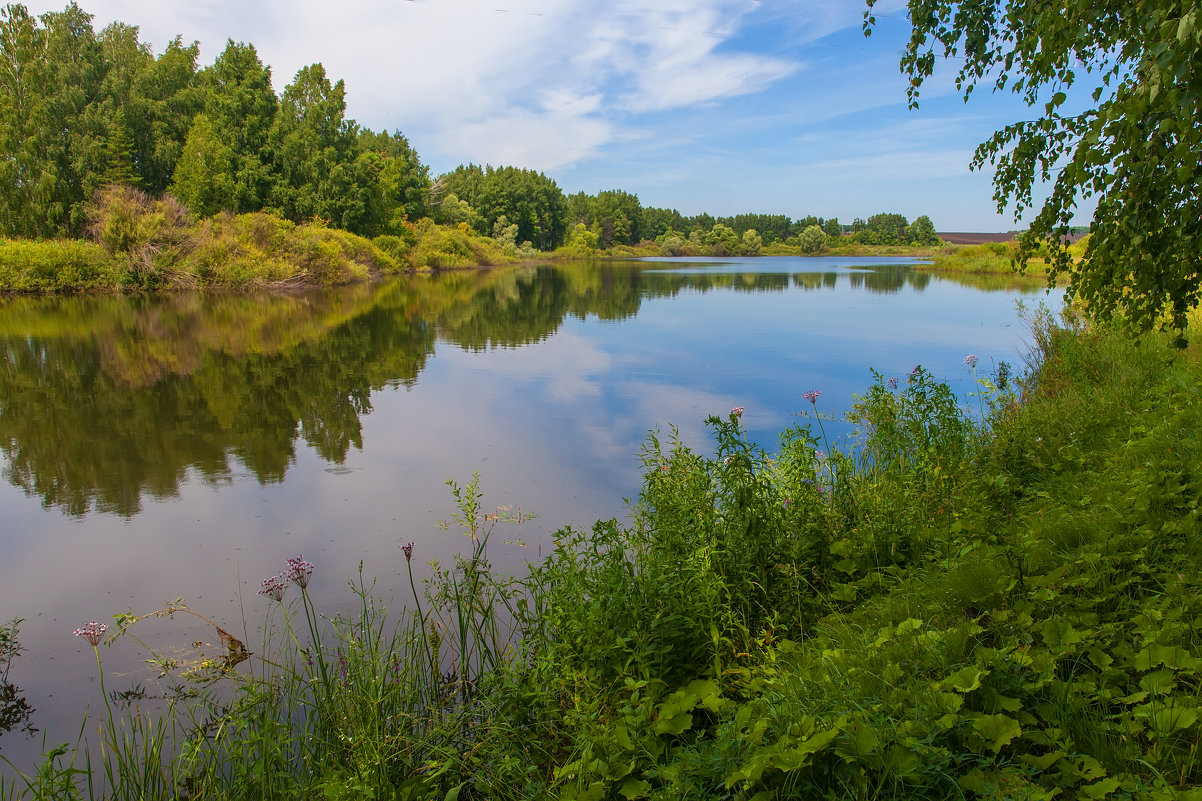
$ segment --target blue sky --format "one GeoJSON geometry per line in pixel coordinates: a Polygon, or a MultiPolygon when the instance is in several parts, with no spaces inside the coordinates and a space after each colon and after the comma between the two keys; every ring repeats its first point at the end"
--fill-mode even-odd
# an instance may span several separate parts
{"type": "MultiPolygon", "coordinates": [[[[1015,97],[978,91],[966,105],[953,89],[950,68],[936,73],[916,111],[909,111],[898,60],[909,31],[902,1],[881,0],[876,7],[877,31],[869,40],[861,34],[862,5],[854,0],[369,0],[347,0],[340,4],[310,0],[171,0],[80,0],[98,29],[114,19],[138,26],[157,54],[175,35],[200,42],[202,64],[211,63],[228,38],[253,43],[271,69],[278,93],[304,65],[320,61],[332,78],[346,80],[349,117],[370,128],[403,131],[435,174],[468,162],[512,165],[544,171],[568,193],[618,188],[635,193],[645,205],[675,208],[685,214],[758,212],[836,217],[845,221],[883,211],[914,217],[927,213],[942,231],[1003,231],[1018,227],[1010,214],[997,214],[988,170],[969,171],[973,148],[1004,124],[1031,114],[1015,97]]],[[[30,11],[62,10],[61,2],[27,2],[30,11]]]]}

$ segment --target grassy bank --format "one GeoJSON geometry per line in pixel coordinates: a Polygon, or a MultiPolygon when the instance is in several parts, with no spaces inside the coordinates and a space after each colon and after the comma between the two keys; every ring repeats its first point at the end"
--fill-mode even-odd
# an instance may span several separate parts
{"type": "Polygon", "coordinates": [[[0,241],[0,293],[63,293],[89,291],[127,291],[207,288],[242,289],[288,286],[325,286],[345,284],[392,272],[461,268],[508,263],[515,261],[495,240],[477,235],[466,226],[444,227],[427,220],[404,224],[399,234],[369,239],[326,226],[321,219],[298,225],[267,212],[236,215],[226,212],[198,221],[191,220],[185,209],[168,196],[156,200],[127,187],[112,187],[100,196],[90,218],[89,240],[0,241]]]}
{"type": "MultiPolygon", "coordinates": [[[[162,702],[109,699],[83,730],[97,763],[67,745],[0,791],[0,798],[84,795],[119,798],[843,798],[1057,798],[1198,799],[1202,669],[1201,475],[1202,375],[1197,348],[1177,352],[1156,336],[1140,341],[1042,317],[1033,326],[1033,372],[985,376],[967,404],[922,367],[907,376],[878,376],[850,412],[859,434],[846,444],[826,441],[821,419],[786,432],[771,456],[746,440],[739,411],[709,420],[716,447],[708,456],[652,436],[642,452],[646,475],[629,523],[602,520],[589,530],[562,529],[553,553],[521,580],[495,574],[488,562],[488,537],[506,515],[485,512],[478,483],[453,487],[467,552],[439,570],[406,611],[387,610],[358,582],[350,612],[324,617],[307,596],[309,581],[337,581],[297,558],[263,585],[274,637],[250,649],[218,628],[207,660],[160,659],[162,702]]],[[[141,619],[122,614],[104,636],[137,637],[141,619]]],[[[799,403],[821,413],[817,392],[799,403]]],[[[406,544],[397,559],[422,558],[406,544]]],[[[177,605],[157,615],[191,613],[177,605]]]]}
{"type": "MultiPolygon", "coordinates": [[[[930,259],[932,264],[921,268],[926,270],[979,274],[1001,274],[1016,275],[1015,262],[1018,252],[1017,240],[1000,243],[986,243],[975,245],[946,245],[932,251],[924,257],[930,259]]],[[[1037,256],[1029,259],[1024,275],[1034,278],[1047,279],[1047,262],[1037,256]]],[[[1081,259],[1089,240],[1084,238],[1069,246],[1069,254],[1074,259],[1081,259]]]]}

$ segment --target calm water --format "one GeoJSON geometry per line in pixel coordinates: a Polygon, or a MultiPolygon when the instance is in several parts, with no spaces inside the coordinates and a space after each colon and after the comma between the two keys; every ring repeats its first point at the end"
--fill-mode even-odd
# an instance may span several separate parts
{"type": "MultiPolygon", "coordinates": [[[[1021,367],[1027,346],[1015,299],[1059,305],[1037,285],[950,280],[881,260],[766,258],[573,265],[461,273],[302,295],[139,298],[0,298],[0,618],[22,617],[24,654],[13,663],[9,679],[37,710],[32,721],[52,743],[76,739],[84,708],[102,708],[93,654],[72,628],[123,611],[146,612],[177,596],[244,639],[253,650],[267,603],[257,595],[260,579],[281,571],[285,557],[301,554],[318,565],[311,589],[327,611],[345,604],[360,561],[382,595],[402,603],[407,595],[400,543],[416,541],[415,562],[448,558],[465,540],[437,527],[452,511],[445,479],[481,474],[486,507],[511,504],[540,517],[499,533],[492,555],[497,566],[517,570],[549,543],[556,528],[622,515],[640,484],[639,450],[649,430],[677,428],[686,444],[708,449],[704,418],[742,404],[751,436],[769,448],[803,408],[802,392],[819,390],[819,410],[839,415],[871,381],[870,369],[902,377],[919,362],[965,395],[973,388],[964,355],[975,352],[988,373],[1002,360],[1021,367]]],[[[167,652],[187,653],[193,638],[212,638],[212,631],[179,619],[142,623],[142,634],[167,652]]],[[[110,690],[134,684],[141,651],[125,643],[103,653],[110,690]]],[[[42,737],[0,734],[0,753],[30,768],[42,737]]]]}

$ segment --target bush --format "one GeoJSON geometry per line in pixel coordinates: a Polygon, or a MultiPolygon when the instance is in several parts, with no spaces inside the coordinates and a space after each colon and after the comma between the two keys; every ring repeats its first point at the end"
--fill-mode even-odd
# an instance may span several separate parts
{"type": "Polygon", "coordinates": [[[87,210],[89,235],[113,254],[126,256],[130,272],[129,281],[141,288],[151,288],[172,281],[177,262],[186,254],[189,216],[186,208],[169,195],[156,200],[140,190],[126,185],[112,184],[97,192],[94,202],[87,210]]]}
{"type": "Polygon", "coordinates": [[[0,240],[0,291],[13,292],[73,292],[89,290],[116,290],[126,283],[128,273],[127,260],[113,255],[101,245],[74,240],[53,240],[36,242],[0,240]]]}

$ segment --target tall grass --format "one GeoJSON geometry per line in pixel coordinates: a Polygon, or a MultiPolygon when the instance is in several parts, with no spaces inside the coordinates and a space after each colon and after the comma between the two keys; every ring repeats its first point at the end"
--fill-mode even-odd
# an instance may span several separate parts
{"type": "MultiPolygon", "coordinates": [[[[100,724],[100,763],[76,768],[69,748],[51,750],[40,770],[3,790],[6,797],[37,797],[44,786],[96,797],[731,799],[1192,798],[1199,796],[1202,681],[1202,520],[1202,441],[1184,433],[1202,430],[1202,374],[1195,351],[1179,352],[1158,335],[1136,340],[1043,313],[1033,316],[1031,364],[1025,374],[981,377],[976,395],[961,399],[922,367],[897,380],[878,375],[852,408],[853,436],[838,443],[802,424],[785,432],[774,454],[747,440],[740,408],[710,420],[714,454],[697,454],[670,434],[650,436],[642,454],[645,482],[628,519],[559,531],[553,552],[519,581],[494,573],[486,557],[490,531],[504,516],[484,514],[478,480],[450,487],[469,546],[399,613],[383,607],[362,575],[353,585],[354,611],[326,617],[313,607],[300,557],[264,584],[275,623],[254,656],[227,640],[224,657],[178,671],[172,705],[152,720],[112,709],[100,724]]],[[[122,636],[136,632],[137,619],[121,619],[122,636]]],[[[804,398],[820,412],[817,390],[804,398]]]]}

